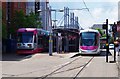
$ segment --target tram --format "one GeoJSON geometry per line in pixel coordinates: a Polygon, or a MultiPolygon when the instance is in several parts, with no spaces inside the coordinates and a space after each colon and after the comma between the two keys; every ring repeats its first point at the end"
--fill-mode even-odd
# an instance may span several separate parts
{"type": "Polygon", "coordinates": [[[91,29],[87,29],[85,30],[81,30],[79,35],[80,35],[79,39],[80,37],[79,42],[79,53],[82,54],[99,54],[100,52],[100,34],[98,30],[91,29]]]}
{"type": "Polygon", "coordinates": [[[42,29],[34,28],[21,28],[17,30],[17,54],[32,54],[40,52],[47,50],[48,50],[49,46],[49,33],[51,32],[42,29]]]}

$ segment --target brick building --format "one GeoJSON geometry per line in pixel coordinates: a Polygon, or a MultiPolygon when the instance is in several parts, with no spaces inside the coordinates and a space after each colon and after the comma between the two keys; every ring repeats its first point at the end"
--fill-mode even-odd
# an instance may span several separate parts
{"type": "MultiPolygon", "coordinates": [[[[8,28],[6,28],[8,33],[9,34],[9,28],[14,26],[11,25],[12,18],[14,18],[15,12],[16,11],[23,10],[25,14],[26,12],[26,2],[2,2],[2,23],[6,26],[3,26],[8,28]]],[[[9,36],[8,34],[8,38],[9,36]]]]}

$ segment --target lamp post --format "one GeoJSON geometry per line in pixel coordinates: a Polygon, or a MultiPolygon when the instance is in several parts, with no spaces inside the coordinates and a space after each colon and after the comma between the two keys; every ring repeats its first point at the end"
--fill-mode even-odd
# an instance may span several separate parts
{"type": "MultiPolygon", "coordinates": [[[[49,56],[52,56],[53,49],[53,45],[52,32],[52,25],[51,27],[52,24],[50,24],[50,28],[49,39],[49,56]]],[[[48,11],[50,19],[49,17],[50,21],[51,19],[50,20],[51,16],[51,9],[46,9],[48,10],[43,10],[44,11],[48,11]]],[[[37,10],[39,11],[37,12],[42,12],[42,10],[37,10]]],[[[49,22],[51,23],[51,21],[49,22]]]]}
{"type": "Polygon", "coordinates": [[[57,23],[56,16],[57,12],[64,12],[64,10],[62,9],[52,9],[50,10],[55,12],[54,15],[54,20],[52,20],[54,23],[53,27],[54,26],[55,29],[56,27],[56,21],[57,23]]]}
{"type": "MultiPolygon", "coordinates": [[[[51,28],[50,28],[50,35],[49,35],[49,56],[52,56],[52,52],[53,52],[53,38],[52,38],[52,34],[54,33],[52,32],[52,26],[51,26],[51,28]]],[[[53,10],[53,9],[51,9],[49,10],[49,14],[51,18],[51,11],[55,11],[55,27],[56,27],[56,12],[57,10],[53,10]]],[[[58,10],[58,11],[61,11],[61,10],[58,10]]],[[[51,24],[52,25],[52,24],[51,24]]]]}

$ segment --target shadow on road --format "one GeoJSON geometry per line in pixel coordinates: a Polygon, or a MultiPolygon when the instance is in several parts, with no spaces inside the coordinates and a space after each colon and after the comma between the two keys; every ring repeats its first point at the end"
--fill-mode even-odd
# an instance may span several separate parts
{"type": "MultiPolygon", "coordinates": [[[[106,51],[101,51],[100,54],[81,54],[79,53],[71,57],[72,58],[80,56],[92,56],[99,57],[106,56],[106,51]]],[[[108,54],[108,56],[111,56],[112,55],[110,51],[108,54]]]]}
{"type": "Polygon", "coordinates": [[[15,53],[3,53],[2,56],[2,61],[20,61],[24,59],[27,59],[32,57],[32,54],[26,55],[19,55],[15,53]]]}
{"type": "MultiPolygon", "coordinates": [[[[99,56],[106,56],[106,51],[101,51],[99,56]]],[[[112,55],[111,52],[108,52],[108,56],[111,56],[112,55]]]]}

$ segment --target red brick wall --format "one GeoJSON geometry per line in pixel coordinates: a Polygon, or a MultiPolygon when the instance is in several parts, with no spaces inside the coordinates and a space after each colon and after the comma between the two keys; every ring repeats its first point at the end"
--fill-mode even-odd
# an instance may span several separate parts
{"type": "MultiPolygon", "coordinates": [[[[19,2],[21,3],[17,2],[11,2],[11,16],[13,19],[15,11],[15,10],[19,10],[17,11],[22,10],[23,10],[25,14],[26,12],[26,2],[19,2]],[[18,6],[19,4],[20,6],[21,7],[18,6]]],[[[2,2],[2,21],[6,22],[6,13],[7,7],[6,2],[2,2]]]]}
{"type": "MultiPolygon", "coordinates": [[[[11,5],[10,12],[10,16],[11,14],[10,19],[11,21],[14,17],[15,10],[19,10],[17,11],[22,10],[23,10],[25,14],[26,12],[26,2],[19,2],[21,3],[15,2],[11,2],[10,7],[11,5]],[[18,5],[19,5],[19,6],[18,7],[18,5]]],[[[6,24],[6,28],[7,26],[8,28],[7,23],[6,17],[7,13],[6,15],[7,9],[7,2],[2,2],[2,23],[5,23],[6,24]]],[[[11,25],[10,26],[15,28],[15,26],[11,25]]]]}
{"type": "Polygon", "coordinates": [[[6,2],[2,2],[2,7],[1,5],[2,9],[2,22],[6,24],[6,2]]]}
{"type": "Polygon", "coordinates": [[[16,10],[19,11],[19,10],[23,10],[25,14],[26,12],[26,2],[12,2],[11,9],[12,17],[13,17],[16,10]]]}

